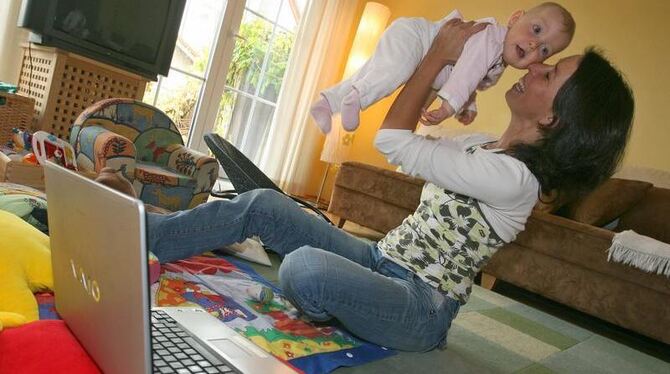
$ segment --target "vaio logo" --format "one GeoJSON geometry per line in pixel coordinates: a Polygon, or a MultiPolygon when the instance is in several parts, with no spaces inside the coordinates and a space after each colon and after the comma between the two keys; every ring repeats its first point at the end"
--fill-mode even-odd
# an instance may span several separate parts
{"type": "Polygon", "coordinates": [[[76,280],[83,285],[83,287],[87,294],[91,296],[96,302],[100,302],[100,290],[97,281],[92,279],[86,275],[82,267],[77,268],[73,260],[71,258],[70,262],[73,275],[76,280]]]}

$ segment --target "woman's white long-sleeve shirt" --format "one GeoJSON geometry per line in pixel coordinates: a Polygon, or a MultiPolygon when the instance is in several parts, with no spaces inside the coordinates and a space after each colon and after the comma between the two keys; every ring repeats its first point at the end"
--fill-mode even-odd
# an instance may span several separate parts
{"type": "Polygon", "coordinates": [[[537,200],[538,182],[527,167],[520,161],[497,150],[488,150],[480,147],[493,139],[483,135],[471,135],[450,139],[446,138],[434,139],[415,134],[408,130],[397,130],[385,129],[378,132],[375,141],[376,147],[394,164],[400,165],[404,172],[426,180],[417,210],[378,242],[378,248],[384,256],[414,273],[427,283],[441,292],[463,304],[467,302],[475,276],[501,246],[513,240],[524,227],[527,218],[537,200]]]}
{"type": "Polygon", "coordinates": [[[491,224],[498,235],[506,242],[513,241],[517,234],[524,229],[526,221],[537,201],[539,184],[537,180],[524,163],[495,149],[489,150],[477,146],[495,140],[485,134],[473,134],[450,138],[431,138],[415,134],[409,130],[381,129],[375,137],[375,146],[387,159],[390,163],[401,166],[403,172],[423,179],[438,186],[457,193],[469,196],[477,200],[486,218],[491,224]],[[473,152],[467,152],[468,148],[474,148],[473,152]]]}

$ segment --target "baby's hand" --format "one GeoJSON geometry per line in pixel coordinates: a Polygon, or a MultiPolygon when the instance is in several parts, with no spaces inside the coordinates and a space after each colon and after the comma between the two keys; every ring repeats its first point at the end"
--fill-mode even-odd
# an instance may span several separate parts
{"type": "Polygon", "coordinates": [[[428,126],[435,125],[440,123],[454,114],[454,111],[448,103],[444,101],[441,106],[437,109],[429,111],[428,112],[424,109],[422,109],[422,115],[420,119],[421,123],[428,126]]]}
{"type": "Polygon", "coordinates": [[[464,125],[468,125],[473,122],[477,115],[476,111],[467,110],[463,110],[458,114],[456,115],[456,119],[461,123],[464,125]]]}

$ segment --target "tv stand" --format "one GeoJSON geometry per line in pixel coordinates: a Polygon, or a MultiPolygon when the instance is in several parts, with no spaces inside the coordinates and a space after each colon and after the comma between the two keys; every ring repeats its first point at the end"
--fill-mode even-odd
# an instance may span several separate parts
{"type": "Polygon", "coordinates": [[[84,109],[96,102],[107,98],[122,97],[141,100],[148,80],[141,76],[61,49],[28,43],[23,45],[23,55],[18,88],[19,94],[35,98],[35,114],[36,122],[34,130],[44,130],[65,140],[69,141],[70,130],[75,120],[84,109]]]}

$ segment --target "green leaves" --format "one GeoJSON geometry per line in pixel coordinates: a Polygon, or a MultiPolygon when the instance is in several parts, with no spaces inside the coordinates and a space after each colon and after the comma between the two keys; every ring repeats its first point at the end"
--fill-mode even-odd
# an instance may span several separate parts
{"type": "Polygon", "coordinates": [[[227,79],[227,84],[232,87],[239,88],[247,92],[255,92],[256,88],[261,95],[271,89],[275,94],[279,92],[294,39],[294,35],[277,27],[275,34],[272,39],[273,24],[261,19],[257,19],[250,22],[243,23],[240,28],[227,79]],[[269,53],[269,60],[267,64],[265,76],[261,82],[261,69],[266,53],[269,53]]]}

